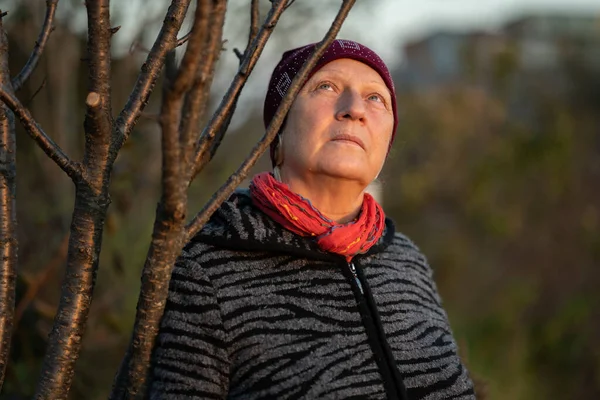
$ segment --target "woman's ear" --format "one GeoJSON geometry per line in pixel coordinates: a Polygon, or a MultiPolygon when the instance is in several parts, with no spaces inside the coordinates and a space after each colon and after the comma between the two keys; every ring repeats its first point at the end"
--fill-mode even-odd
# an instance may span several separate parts
{"type": "Polygon", "coordinates": [[[277,134],[277,139],[278,141],[275,150],[274,159],[276,167],[277,166],[281,165],[283,162],[283,146],[282,133],[277,134]]]}

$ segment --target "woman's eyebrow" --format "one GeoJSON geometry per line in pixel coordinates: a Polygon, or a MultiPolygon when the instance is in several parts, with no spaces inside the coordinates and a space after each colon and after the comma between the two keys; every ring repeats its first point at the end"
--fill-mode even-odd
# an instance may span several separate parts
{"type": "Polygon", "coordinates": [[[320,70],[316,72],[314,76],[327,75],[334,75],[338,76],[343,77],[346,75],[342,70],[330,69],[326,69],[328,70],[320,70]]]}
{"type": "Polygon", "coordinates": [[[385,83],[377,81],[369,81],[368,84],[378,86],[376,87],[385,89],[386,93],[389,94],[389,95],[391,99],[392,94],[390,90],[385,83]]]}
{"type": "MultiPolygon", "coordinates": [[[[321,78],[321,74],[322,75],[326,76],[331,75],[344,78],[346,75],[342,70],[334,69],[329,69],[325,70],[321,70],[317,71],[313,77],[321,78]]],[[[385,88],[386,92],[390,95],[390,98],[392,95],[390,90],[384,82],[376,81],[377,80],[372,80],[365,83],[372,85],[375,85],[382,88],[385,88]]]]}
{"type": "Polygon", "coordinates": [[[389,90],[385,84],[386,83],[382,82],[373,80],[366,83],[378,86],[385,88],[389,91],[389,90]]]}

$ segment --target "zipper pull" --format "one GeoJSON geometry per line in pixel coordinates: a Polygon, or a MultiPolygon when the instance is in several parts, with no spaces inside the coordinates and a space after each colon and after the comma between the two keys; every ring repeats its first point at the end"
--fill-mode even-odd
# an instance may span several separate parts
{"type": "Polygon", "coordinates": [[[357,274],[355,265],[351,262],[349,262],[348,265],[356,283],[362,295],[363,294],[364,296],[364,291],[360,280],[357,274]]]}

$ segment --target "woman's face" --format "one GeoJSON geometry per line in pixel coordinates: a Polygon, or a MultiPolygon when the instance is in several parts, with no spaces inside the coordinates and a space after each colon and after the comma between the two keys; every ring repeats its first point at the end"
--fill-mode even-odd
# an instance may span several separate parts
{"type": "Polygon", "coordinates": [[[300,177],[310,174],[321,174],[336,178],[357,181],[366,186],[374,180],[382,168],[391,138],[394,120],[390,92],[379,74],[367,65],[353,59],[338,59],[327,64],[314,74],[304,86],[295,100],[288,114],[286,125],[283,132],[283,161],[281,168],[284,175],[300,177]]]}

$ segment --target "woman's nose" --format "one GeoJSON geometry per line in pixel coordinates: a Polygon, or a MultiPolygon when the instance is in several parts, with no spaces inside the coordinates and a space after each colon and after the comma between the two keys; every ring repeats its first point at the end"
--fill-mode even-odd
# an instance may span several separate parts
{"type": "Polygon", "coordinates": [[[336,119],[341,120],[345,119],[356,120],[364,121],[365,113],[365,106],[364,102],[362,98],[359,94],[355,92],[350,90],[346,90],[340,95],[338,102],[338,109],[336,113],[336,119]]]}

